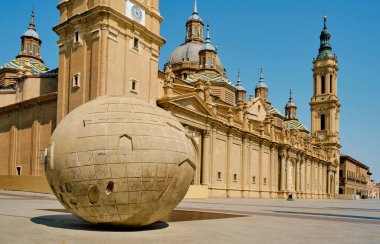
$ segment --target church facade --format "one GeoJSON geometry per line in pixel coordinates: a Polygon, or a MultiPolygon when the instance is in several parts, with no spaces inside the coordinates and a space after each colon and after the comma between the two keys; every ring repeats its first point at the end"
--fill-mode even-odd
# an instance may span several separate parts
{"type": "Polygon", "coordinates": [[[331,198],[338,192],[340,147],[339,140],[339,113],[340,105],[337,92],[338,61],[331,48],[330,35],[325,22],[320,38],[321,44],[318,55],[313,63],[313,75],[310,84],[314,91],[310,104],[312,121],[310,130],[297,119],[297,107],[291,93],[283,115],[269,100],[269,90],[262,71],[254,93],[248,96],[239,75],[236,82],[231,82],[227,76],[217,49],[212,43],[209,25],[205,27],[195,2],[193,13],[186,22],[185,42],[173,51],[162,73],[158,68],[160,48],[166,42],[160,35],[160,24],[163,20],[160,14],[158,0],[90,1],[62,0],[58,5],[61,15],[61,21],[54,29],[59,37],[59,70],[34,72],[34,63],[44,67],[42,58],[38,54],[41,47],[41,41],[36,31],[33,16],[30,26],[22,38],[22,51],[15,61],[27,63],[16,67],[6,64],[0,70],[0,101],[9,101],[1,105],[0,111],[1,141],[0,174],[16,174],[43,175],[43,154],[53,130],[62,118],[80,105],[100,96],[111,95],[135,96],[168,110],[182,123],[191,135],[197,158],[192,191],[205,191],[208,197],[259,198],[285,198],[290,194],[299,198],[331,198]],[[30,109],[30,120],[21,122],[27,112],[22,109],[30,109]],[[39,88],[30,88],[37,83],[41,84],[39,88]],[[35,91],[33,95],[27,96],[28,91],[35,91]]]}

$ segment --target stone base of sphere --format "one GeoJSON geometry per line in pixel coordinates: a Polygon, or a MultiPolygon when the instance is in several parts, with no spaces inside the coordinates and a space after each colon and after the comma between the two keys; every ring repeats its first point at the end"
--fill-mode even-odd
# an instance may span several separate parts
{"type": "Polygon", "coordinates": [[[65,117],[54,132],[47,150],[46,163],[46,174],[50,187],[63,206],[76,216],[92,224],[115,225],[137,227],[149,225],[161,219],[170,213],[186,195],[194,175],[194,151],[193,140],[186,132],[182,125],[169,113],[155,106],[135,98],[114,96],[105,96],[96,99],[77,108],[65,117]]]}

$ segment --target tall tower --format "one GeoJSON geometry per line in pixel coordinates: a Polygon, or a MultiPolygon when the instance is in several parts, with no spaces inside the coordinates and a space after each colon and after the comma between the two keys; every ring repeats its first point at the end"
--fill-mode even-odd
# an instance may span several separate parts
{"type": "Polygon", "coordinates": [[[57,122],[61,121],[64,116],[77,107],[99,96],[108,95],[114,95],[135,96],[154,104],[157,98],[158,84],[158,62],[161,46],[166,42],[160,35],[160,25],[163,19],[160,15],[159,6],[159,0],[133,0],[115,1],[93,0],[89,1],[75,0],[62,1],[57,5],[60,12],[60,24],[53,28],[59,36],[59,70],[57,116],[57,122]]]}
{"type": "Polygon", "coordinates": [[[197,0],[194,0],[194,6],[193,15],[190,16],[187,21],[186,26],[187,33],[185,42],[191,42],[193,41],[204,42],[204,25],[203,21],[199,15],[198,14],[197,0]]]}
{"type": "Polygon", "coordinates": [[[260,77],[258,85],[255,88],[255,97],[259,97],[263,99],[265,103],[271,104],[269,103],[268,94],[268,87],[265,82],[263,73],[263,69],[261,67],[260,73],[260,77]]]}
{"type": "Polygon", "coordinates": [[[294,120],[298,120],[297,117],[297,107],[293,100],[292,94],[292,90],[290,90],[290,95],[289,100],[285,107],[285,121],[294,120]]]}
{"type": "Polygon", "coordinates": [[[31,19],[28,28],[21,37],[21,50],[19,54],[16,58],[25,58],[35,60],[40,62],[43,63],[43,61],[40,55],[41,46],[42,42],[36,30],[35,19],[34,21],[35,13],[33,9],[32,12],[31,19]]]}
{"type": "Polygon", "coordinates": [[[314,93],[310,103],[311,109],[311,134],[316,138],[316,142],[323,144],[324,147],[331,152],[331,161],[339,165],[339,151],[340,147],[339,124],[340,103],[338,97],[337,74],[338,76],[338,61],[332,50],[330,43],[331,36],[326,24],[327,18],[325,15],[324,20],[324,27],[320,36],[320,45],[318,57],[313,61],[314,87],[314,93]]]}

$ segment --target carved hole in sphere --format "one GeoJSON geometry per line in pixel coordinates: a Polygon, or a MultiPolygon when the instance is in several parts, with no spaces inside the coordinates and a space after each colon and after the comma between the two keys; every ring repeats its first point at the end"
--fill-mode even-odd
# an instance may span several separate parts
{"type": "Polygon", "coordinates": [[[106,195],[108,195],[108,196],[112,194],[113,192],[114,187],[114,183],[115,182],[111,181],[110,182],[109,181],[105,191],[106,195]]]}
{"type": "Polygon", "coordinates": [[[123,135],[121,136],[120,136],[118,148],[118,155],[125,155],[127,156],[132,155],[133,151],[133,147],[132,138],[127,135],[123,135]]]}
{"type": "Polygon", "coordinates": [[[88,192],[88,198],[90,203],[92,204],[96,204],[99,198],[100,193],[99,189],[97,185],[92,185],[94,186],[91,186],[88,192]]]}

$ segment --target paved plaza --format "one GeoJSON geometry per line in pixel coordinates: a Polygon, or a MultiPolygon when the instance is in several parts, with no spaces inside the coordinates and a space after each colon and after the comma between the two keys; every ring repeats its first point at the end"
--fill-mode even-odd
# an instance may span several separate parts
{"type": "Polygon", "coordinates": [[[20,192],[0,191],[0,243],[168,243],[334,243],[380,243],[380,200],[359,200],[355,201],[339,200],[299,200],[293,201],[253,199],[224,199],[184,200],[171,215],[162,221],[143,229],[120,229],[91,226],[65,211],[58,201],[51,195],[20,192]]]}

